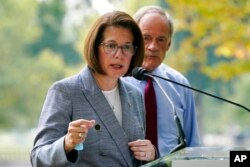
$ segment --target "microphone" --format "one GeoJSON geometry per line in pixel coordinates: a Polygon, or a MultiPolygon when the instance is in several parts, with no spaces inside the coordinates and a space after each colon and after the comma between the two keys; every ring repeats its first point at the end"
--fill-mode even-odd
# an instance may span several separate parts
{"type": "Polygon", "coordinates": [[[250,112],[250,109],[242,105],[235,102],[229,100],[212,94],[198,89],[194,88],[190,86],[188,86],[184,84],[182,84],[178,82],[165,78],[157,75],[155,75],[149,72],[145,69],[141,67],[135,67],[132,72],[132,76],[137,79],[140,80],[144,80],[148,77],[156,77],[173,83],[184,87],[195,91],[206,95],[214,98],[219,99],[226,102],[242,108],[249,112],[250,112]]]}
{"type": "Polygon", "coordinates": [[[141,67],[135,67],[132,71],[132,76],[137,79],[140,80],[146,80],[148,76],[149,77],[151,76],[147,74],[149,74],[149,72],[147,70],[141,67]]]}
{"type": "Polygon", "coordinates": [[[178,145],[171,150],[170,153],[176,152],[177,151],[181,149],[186,147],[187,145],[187,144],[184,132],[183,131],[180,120],[177,114],[176,109],[172,101],[162,87],[156,78],[152,76],[148,75],[147,76],[148,71],[140,67],[138,69],[137,67],[133,69],[132,74],[136,79],[140,80],[144,80],[148,77],[152,78],[154,80],[161,90],[170,104],[171,104],[174,115],[174,119],[176,124],[178,135],[177,139],[178,141],[178,145]]]}

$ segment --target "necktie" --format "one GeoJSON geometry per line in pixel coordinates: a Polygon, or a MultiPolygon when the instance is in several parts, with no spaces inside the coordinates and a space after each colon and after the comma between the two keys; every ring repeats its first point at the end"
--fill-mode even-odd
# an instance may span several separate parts
{"type": "Polygon", "coordinates": [[[154,89],[152,79],[148,77],[144,93],[145,102],[146,112],[146,139],[150,140],[153,145],[157,148],[158,148],[157,141],[157,111],[156,98],[154,89]]]}

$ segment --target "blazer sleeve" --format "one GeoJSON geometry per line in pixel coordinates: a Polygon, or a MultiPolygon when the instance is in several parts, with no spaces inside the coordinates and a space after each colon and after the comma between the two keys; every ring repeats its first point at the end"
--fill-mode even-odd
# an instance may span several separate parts
{"type": "MultiPolygon", "coordinates": [[[[38,127],[38,132],[36,136],[34,141],[34,145],[33,149],[31,153],[31,162],[34,167],[39,166],[44,166],[42,167],[51,166],[56,167],[63,166],[67,166],[73,163],[67,160],[67,156],[64,150],[64,139],[66,132],[67,134],[68,125],[71,120],[72,110],[72,103],[70,99],[70,95],[66,92],[67,88],[62,84],[57,83],[52,86],[49,90],[47,94],[43,108],[41,113],[39,122],[38,127]]],[[[77,154],[71,153],[71,159],[73,155],[77,156],[77,154]]],[[[77,157],[73,157],[73,159],[77,160],[77,157]]]]}

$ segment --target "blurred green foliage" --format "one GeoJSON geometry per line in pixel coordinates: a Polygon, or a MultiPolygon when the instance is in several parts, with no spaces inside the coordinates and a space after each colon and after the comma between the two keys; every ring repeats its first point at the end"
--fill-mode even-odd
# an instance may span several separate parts
{"type": "MultiPolygon", "coordinates": [[[[63,78],[71,68],[68,64],[75,63],[75,69],[81,61],[77,62],[75,56],[80,61],[79,53],[72,46],[70,49],[75,51],[70,54],[66,51],[65,53],[59,50],[65,51],[67,47],[61,44],[59,35],[61,30],[61,23],[65,12],[59,12],[55,6],[62,6],[62,1],[52,1],[52,4],[39,3],[33,0],[17,1],[12,0],[10,1],[0,1],[0,22],[1,20],[0,29],[0,54],[1,58],[0,65],[0,73],[1,77],[0,82],[0,129],[23,128],[29,128],[35,126],[37,123],[38,119],[47,90],[53,81],[63,78]],[[67,61],[66,56],[70,56],[72,59],[67,61]],[[49,19],[51,24],[45,27],[49,19]],[[54,32],[49,31],[54,28],[54,32]],[[51,37],[51,39],[46,39],[47,37],[51,37]],[[39,47],[39,51],[35,49],[39,47]]],[[[76,43],[75,42],[70,44],[72,45],[76,43]]]]}
{"type": "Polygon", "coordinates": [[[203,75],[207,75],[211,80],[221,79],[225,81],[229,81],[234,79],[234,77],[250,72],[250,42],[249,44],[250,36],[250,30],[249,26],[250,22],[250,2],[245,0],[223,0],[212,2],[208,0],[198,1],[200,0],[187,0],[183,1],[177,0],[169,0],[170,6],[170,10],[176,19],[175,24],[178,28],[177,35],[186,34],[184,38],[178,42],[178,46],[171,61],[179,69],[183,71],[187,71],[191,69],[200,71],[203,75]],[[175,61],[179,56],[178,63],[175,61]]]}
{"type": "MultiPolygon", "coordinates": [[[[246,0],[223,0],[210,2],[210,0],[168,0],[169,8],[167,9],[171,14],[174,19],[175,31],[175,35],[171,51],[169,55],[166,59],[166,63],[170,64],[177,69],[183,72],[189,79],[192,85],[201,89],[231,100],[250,108],[250,104],[247,100],[250,92],[249,86],[250,58],[250,16],[250,2],[246,0]]],[[[250,118],[249,113],[243,109],[224,102],[213,99],[195,92],[196,102],[200,118],[200,124],[205,132],[218,132],[222,133],[225,129],[221,127],[225,126],[229,129],[234,126],[240,126],[239,133],[247,132],[249,135],[249,126],[250,118]]]]}

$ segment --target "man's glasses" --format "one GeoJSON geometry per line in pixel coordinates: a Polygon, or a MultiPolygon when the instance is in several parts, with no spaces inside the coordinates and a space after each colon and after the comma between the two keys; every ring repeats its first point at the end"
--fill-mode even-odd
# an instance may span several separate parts
{"type": "Polygon", "coordinates": [[[105,53],[107,54],[111,54],[112,56],[116,54],[119,48],[121,48],[123,55],[127,56],[131,56],[135,54],[136,50],[137,47],[136,47],[131,44],[126,44],[119,46],[118,44],[114,43],[105,43],[103,42],[99,45],[102,45],[105,53]]]}

